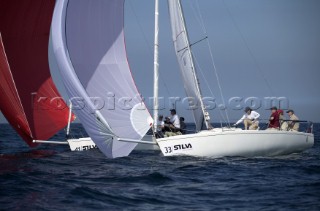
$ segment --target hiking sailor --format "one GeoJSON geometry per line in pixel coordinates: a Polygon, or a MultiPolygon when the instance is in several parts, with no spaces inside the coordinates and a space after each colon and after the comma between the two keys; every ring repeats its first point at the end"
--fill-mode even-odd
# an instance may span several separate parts
{"type": "Polygon", "coordinates": [[[236,122],[233,126],[235,127],[242,122],[244,122],[245,128],[245,130],[257,130],[259,125],[259,121],[258,120],[260,116],[260,114],[258,112],[254,111],[249,107],[246,107],[244,111],[245,111],[245,113],[241,119],[236,122]]]}

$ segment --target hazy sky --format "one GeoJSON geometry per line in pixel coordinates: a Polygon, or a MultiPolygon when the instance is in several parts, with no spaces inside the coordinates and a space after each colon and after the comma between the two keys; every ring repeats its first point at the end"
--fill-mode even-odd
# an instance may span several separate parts
{"type": "MultiPolygon", "coordinates": [[[[229,99],[236,97],[245,99],[251,97],[261,100],[262,106],[258,110],[264,118],[270,116],[270,111],[264,109],[265,97],[285,97],[289,103],[289,107],[295,110],[300,119],[305,119],[320,122],[320,80],[320,1],[316,0],[186,0],[182,1],[191,43],[201,40],[206,34],[202,27],[201,15],[207,33],[214,60],[231,121],[235,121],[243,115],[243,111],[231,109],[234,104],[228,104],[229,99]]],[[[125,30],[129,64],[139,90],[145,98],[153,96],[153,54],[154,20],[154,2],[150,0],[126,0],[125,30]]],[[[160,0],[160,80],[159,95],[164,97],[166,109],[159,112],[168,116],[170,105],[168,97],[185,97],[173,46],[169,21],[167,4],[166,0],[160,0]]],[[[207,41],[205,40],[192,47],[198,65],[198,73],[204,98],[215,96],[217,105],[222,104],[219,89],[213,68],[207,41]]],[[[177,107],[179,114],[185,117],[187,122],[193,121],[190,114],[183,104],[178,102],[177,107]]],[[[220,109],[216,108],[210,111],[212,122],[219,122],[223,120],[220,114],[220,109]]],[[[59,90],[63,89],[58,77],[54,75],[59,90]]],[[[240,106],[244,107],[246,103],[242,102],[240,106]]],[[[0,120],[4,122],[4,118],[0,116],[0,120]]]]}
{"type": "MultiPolygon", "coordinates": [[[[209,40],[221,84],[224,97],[226,102],[233,97],[240,97],[244,99],[254,97],[259,98],[263,106],[258,110],[265,119],[270,113],[264,106],[264,97],[286,97],[289,103],[289,107],[295,110],[300,119],[306,119],[320,122],[320,81],[320,1],[314,0],[200,0],[196,1],[184,0],[183,6],[191,43],[201,40],[205,35],[198,18],[202,16],[209,40]]],[[[126,38],[129,62],[139,88],[144,96],[152,96],[153,88],[153,48],[153,1],[147,0],[127,0],[126,38]]],[[[173,47],[168,16],[167,2],[160,0],[160,96],[175,96],[184,97],[184,92],[173,47]]],[[[207,85],[208,83],[216,99],[217,105],[222,103],[206,40],[192,47],[195,58],[200,65],[198,72],[204,97],[211,97],[212,95],[207,85]]],[[[231,120],[236,120],[242,115],[243,111],[228,109],[231,120]]],[[[219,109],[215,109],[210,112],[214,123],[222,120],[219,109]]],[[[182,105],[179,112],[187,117],[187,121],[193,121],[189,113],[182,105]]],[[[170,105],[167,100],[166,109],[162,113],[167,114],[170,105]]],[[[246,106],[243,101],[241,106],[246,106]]]]}

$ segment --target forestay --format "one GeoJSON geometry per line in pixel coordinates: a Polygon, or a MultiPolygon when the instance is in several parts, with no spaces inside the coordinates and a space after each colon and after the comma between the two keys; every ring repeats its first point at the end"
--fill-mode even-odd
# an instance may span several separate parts
{"type": "Polygon", "coordinates": [[[52,39],[54,54],[62,76],[65,87],[69,96],[72,100],[73,108],[88,134],[106,156],[111,157],[127,156],[135,147],[137,143],[118,142],[118,138],[134,140],[140,140],[146,133],[149,130],[152,119],[142,100],[133,80],[127,60],[124,38],[124,0],[57,0],[53,21],[52,30],[52,39]]]}
{"type": "Polygon", "coordinates": [[[168,0],[170,18],[174,45],[176,52],[177,59],[179,64],[182,77],[186,94],[189,98],[189,109],[193,110],[193,115],[196,126],[196,130],[198,131],[205,128],[205,121],[204,116],[205,112],[198,81],[191,51],[186,28],[185,27],[185,22],[181,5],[181,2],[178,0],[168,0]]]}

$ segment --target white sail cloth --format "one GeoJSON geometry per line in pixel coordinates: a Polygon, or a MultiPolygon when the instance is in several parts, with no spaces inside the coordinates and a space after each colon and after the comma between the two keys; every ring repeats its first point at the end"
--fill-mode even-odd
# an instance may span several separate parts
{"type": "Polygon", "coordinates": [[[196,130],[199,131],[204,128],[204,112],[201,106],[201,94],[197,78],[194,64],[187,33],[181,5],[180,0],[168,0],[169,11],[172,31],[172,34],[178,62],[180,67],[180,71],[182,76],[184,87],[186,94],[189,98],[189,108],[193,111],[193,115],[196,126],[196,130]]]}
{"type": "Polygon", "coordinates": [[[134,140],[140,140],[146,133],[150,127],[152,119],[142,100],[133,80],[127,60],[124,38],[124,0],[57,0],[53,19],[51,35],[54,54],[68,95],[72,101],[74,111],[87,132],[100,149],[107,157],[113,157],[127,156],[134,148],[137,144],[118,141],[118,138],[134,140]]]}

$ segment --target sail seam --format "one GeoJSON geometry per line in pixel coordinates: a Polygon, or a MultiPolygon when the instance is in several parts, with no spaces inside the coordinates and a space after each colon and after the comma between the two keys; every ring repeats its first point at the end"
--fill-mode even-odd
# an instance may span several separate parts
{"type": "Polygon", "coordinates": [[[0,43],[2,46],[4,50],[5,59],[5,63],[6,62],[9,69],[9,73],[13,83],[14,87],[14,91],[15,91],[18,98],[19,103],[22,111],[23,113],[23,117],[25,121],[27,124],[29,135],[33,140],[33,135],[30,128],[29,123],[27,120],[25,112],[23,107],[22,104],[20,97],[18,93],[18,91],[16,87],[15,81],[14,81],[10,66],[7,55],[6,54],[4,43],[3,44],[2,38],[1,31],[0,34],[0,43]]]}

